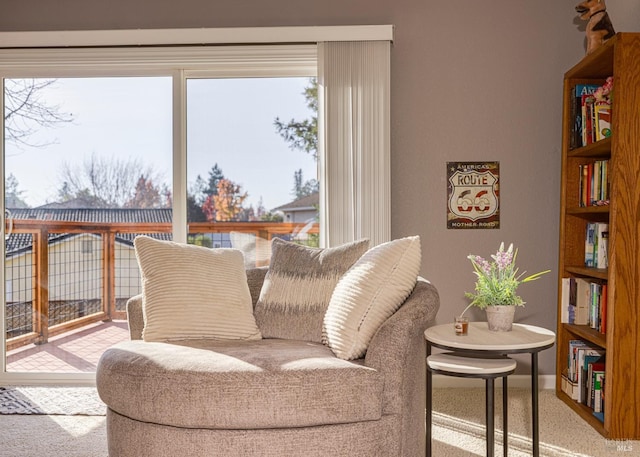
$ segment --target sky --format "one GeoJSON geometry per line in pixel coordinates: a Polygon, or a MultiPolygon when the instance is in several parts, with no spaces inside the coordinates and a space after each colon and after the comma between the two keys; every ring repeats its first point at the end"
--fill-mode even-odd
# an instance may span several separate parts
{"type": "MultiPolygon", "coordinates": [[[[74,117],[72,122],[62,124],[54,128],[41,129],[29,141],[45,145],[37,147],[6,145],[5,177],[12,173],[17,179],[21,197],[32,207],[56,200],[65,164],[73,170],[81,166],[92,154],[99,158],[137,159],[146,166],[151,166],[155,174],[171,187],[172,170],[172,85],[169,77],[122,78],[62,78],[41,93],[42,99],[74,117]]],[[[192,185],[198,173],[206,180],[210,169],[217,163],[227,178],[240,185],[249,195],[246,203],[256,206],[262,197],[263,206],[268,210],[293,200],[294,172],[301,168],[305,180],[316,178],[317,166],[312,157],[304,152],[291,149],[275,130],[274,121],[278,116],[283,121],[309,119],[313,113],[306,107],[303,92],[309,78],[188,79],[187,86],[187,160],[188,186],[192,185]]]]}

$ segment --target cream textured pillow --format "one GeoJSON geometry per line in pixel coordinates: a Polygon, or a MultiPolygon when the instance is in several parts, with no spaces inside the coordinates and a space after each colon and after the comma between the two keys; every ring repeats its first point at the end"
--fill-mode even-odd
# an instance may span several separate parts
{"type": "Polygon", "coordinates": [[[277,239],[272,240],[272,257],[255,310],[255,317],[264,338],[279,338],[321,342],[323,319],[333,290],[341,277],[368,249],[369,240],[360,240],[332,248],[313,248],[277,239]]]}
{"type": "Polygon", "coordinates": [[[421,263],[420,237],[414,236],[392,241],[376,246],[363,255],[339,281],[330,300],[324,319],[323,339],[339,358],[349,360],[361,358],[365,354],[372,337],[381,325],[399,308],[415,287],[421,263]]]}
{"type": "Polygon", "coordinates": [[[255,322],[242,253],[234,249],[211,249],[198,246],[158,240],[145,236],[137,236],[134,242],[135,250],[142,276],[144,328],[143,341],[163,341],[210,338],[219,339],[261,339],[261,334],[255,322]]]}

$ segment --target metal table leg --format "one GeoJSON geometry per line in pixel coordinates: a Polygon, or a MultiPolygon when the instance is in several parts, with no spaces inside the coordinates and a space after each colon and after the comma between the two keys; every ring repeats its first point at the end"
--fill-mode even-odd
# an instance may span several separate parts
{"type": "Polygon", "coordinates": [[[485,380],[486,388],[485,398],[486,406],[485,404],[486,414],[486,435],[487,457],[494,457],[494,417],[495,412],[494,405],[494,378],[488,378],[485,380]]]}
{"type": "Polygon", "coordinates": [[[427,359],[431,354],[431,344],[427,341],[426,346],[425,369],[426,367],[426,400],[425,404],[426,422],[425,457],[431,457],[432,453],[432,374],[427,363],[427,359]]]}
{"type": "Polygon", "coordinates": [[[539,436],[538,391],[538,352],[532,352],[531,380],[532,396],[532,433],[533,453],[533,457],[539,457],[539,436]]]}
{"type": "Polygon", "coordinates": [[[508,457],[508,385],[507,376],[504,376],[503,379],[503,456],[508,457]]]}

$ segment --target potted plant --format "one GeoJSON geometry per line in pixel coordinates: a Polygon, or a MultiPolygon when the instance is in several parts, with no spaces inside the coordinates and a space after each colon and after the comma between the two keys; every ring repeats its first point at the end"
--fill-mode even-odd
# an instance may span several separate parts
{"type": "Polygon", "coordinates": [[[472,263],[477,280],[475,286],[475,293],[466,292],[465,296],[472,300],[463,313],[472,305],[486,310],[489,330],[496,331],[511,331],[516,306],[524,306],[525,303],[521,297],[517,295],[517,288],[522,283],[533,281],[551,270],[547,270],[523,278],[525,272],[519,274],[515,263],[518,251],[514,248],[512,243],[506,251],[502,242],[495,255],[491,255],[492,261],[490,262],[477,255],[469,255],[468,258],[472,263]]]}

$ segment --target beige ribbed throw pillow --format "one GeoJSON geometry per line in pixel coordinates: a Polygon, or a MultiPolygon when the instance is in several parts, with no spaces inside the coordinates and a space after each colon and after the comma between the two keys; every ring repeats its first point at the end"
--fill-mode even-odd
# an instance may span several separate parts
{"type": "Polygon", "coordinates": [[[234,249],[211,249],[198,246],[158,240],[145,236],[137,236],[134,242],[135,250],[142,276],[144,329],[143,341],[163,341],[210,338],[217,339],[260,339],[261,335],[255,322],[242,253],[234,249]]]}
{"type": "Polygon", "coordinates": [[[334,290],[324,318],[323,339],[339,358],[350,360],[361,358],[365,354],[371,340],[378,329],[404,302],[415,286],[421,263],[421,250],[419,236],[413,236],[392,241],[373,247],[358,260],[340,280],[334,290]]]}

